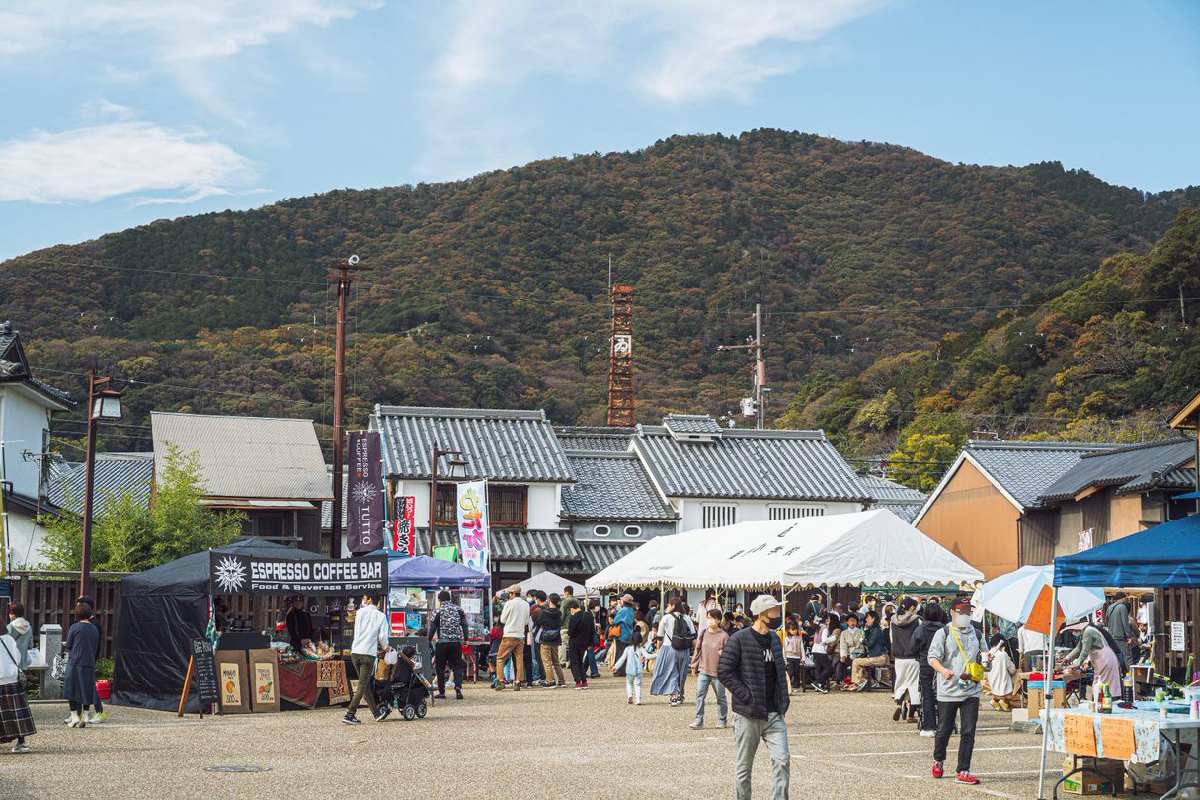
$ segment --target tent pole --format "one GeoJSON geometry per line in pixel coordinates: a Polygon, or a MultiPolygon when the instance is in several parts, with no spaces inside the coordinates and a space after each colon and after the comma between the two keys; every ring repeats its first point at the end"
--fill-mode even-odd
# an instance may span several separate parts
{"type": "Polygon", "coordinates": [[[1038,788],[1038,800],[1045,800],[1044,788],[1046,764],[1046,747],[1048,740],[1049,712],[1052,705],[1052,683],[1055,660],[1055,654],[1054,647],[1056,639],[1056,630],[1058,621],[1057,586],[1053,586],[1052,591],[1052,610],[1047,645],[1045,652],[1043,701],[1042,742],[1040,761],[1038,788]]]}

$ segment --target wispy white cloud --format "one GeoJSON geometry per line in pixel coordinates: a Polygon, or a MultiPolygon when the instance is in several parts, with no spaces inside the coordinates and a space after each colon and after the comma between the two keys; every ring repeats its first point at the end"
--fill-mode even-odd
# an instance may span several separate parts
{"type": "Polygon", "coordinates": [[[238,188],[248,186],[255,174],[251,162],[223,143],[213,141],[200,132],[175,130],[148,122],[126,119],[58,132],[37,131],[26,137],[0,142],[0,201],[23,201],[41,203],[95,201],[137,194],[136,203],[191,202],[210,196],[228,194],[238,188]]]}
{"type": "Polygon", "coordinates": [[[729,0],[613,0],[601,4],[587,0],[494,0],[482,6],[468,1],[458,4],[451,36],[435,71],[446,91],[464,91],[540,72],[577,73],[600,68],[661,101],[682,102],[722,96],[743,96],[764,79],[796,70],[804,61],[804,47],[819,41],[835,29],[878,8],[886,0],[758,0],[752,3],[729,0]]]}

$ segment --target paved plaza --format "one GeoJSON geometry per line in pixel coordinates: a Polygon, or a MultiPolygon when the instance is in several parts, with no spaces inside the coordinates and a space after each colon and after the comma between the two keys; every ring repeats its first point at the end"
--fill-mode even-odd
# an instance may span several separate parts
{"type": "MultiPolygon", "coordinates": [[[[535,800],[627,798],[640,795],[701,800],[732,797],[732,731],[710,728],[690,731],[691,707],[671,708],[657,696],[640,707],[625,705],[623,680],[603,678],[585,692],[568,689],[494,693],[481,684],[467,686],[467,700],[442,702],[422,721],[390,720],[353,727],[340,724],[341,709],[179,720],[173,714],[111,707],[111,722],[79,731],[64,727],[65,705],[39,704],[34,707],[39,729],[30,755],[0,754],[0,798],[193,798],[378,797],[455,798],[486,795],[535,800]],[[266,768],[263,772],[217,772],[210,769],[228,766],[266,768]]],[[[932,740],[918,737],[912,726],[892,722],[889,695],[820,695],[810,692],[795,697],[788,718],[791,731],[793,798],[870,798],[1035,797],[1039,739],[1030,734],[1010,732],[1006,715],[988,710],[982,714],[973,768],[985,782],[974,789],[928,778],[932,740]]],[[[755,798],[769,798],[769,762],[763,747],[755,771],[755,798]]]]}

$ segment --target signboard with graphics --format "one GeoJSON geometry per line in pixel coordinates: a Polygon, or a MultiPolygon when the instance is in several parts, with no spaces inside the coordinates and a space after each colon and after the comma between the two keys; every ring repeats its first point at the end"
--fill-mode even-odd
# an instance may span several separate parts
{"type": "Polygon", "coordinates": [[[380,434],[374,431],[352,432],[349,437],[348,478],[349,494],[347,520],[347,538],[351,553],[366,553],[383,547],[384,505],[381,470],[380,434]]]}
{"type": "Polygon", "coordinates": [[[457,501],[456,505],[459,539],[463,564],[478,571],[489,572],[488,557],[490,546],[490,530],[486,503],[487,493],[486,481],[481,480],[457,484],[457,501]]]}
{"type": "Polygon", "coordinates": [[[1088,528],[1079,532],[1078,537],[1078,552],[1082,552],[1091,549],[1093,545],[1094,528],[1088,528]]]}
{"type": "Polygon", "coordinates": [[[392,525],[392,535],[391,550],[406,554],[410,557],[415,556],[415,516],[416,500],[415,496],[401,496],[394,499],[394,519],[392,525]]]}
{"type": "Polygon", "coordinates": [[[387,576],[386,557],[381,556],[352,559],[334,559],[299,560],[270,558],[228,553],[210,552],[210,584],[215,594],[288,594],[323,595],[382,594],[386,589],[387,576]]]}
{"type": "Polygon", "coordinates": [[[194,660],[193,686],[197,693],[202,708],[210,708],[219,698],[213,646],[208,639],[194,638],[191,645],[191,655],[194,660]]]}

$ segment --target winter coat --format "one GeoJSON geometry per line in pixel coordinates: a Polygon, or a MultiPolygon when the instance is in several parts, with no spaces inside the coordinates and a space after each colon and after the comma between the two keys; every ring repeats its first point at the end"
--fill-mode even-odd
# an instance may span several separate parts
{"type": "Polygon", "coordinates": [[[561,641],[562,613],[560,609],[549,606],[544,606],[540,615],[536,627],[535,639],[539,644],[558,645],[561,641]]]}
{"type": "Polygon", "coordinates": [[[927,620],[922,620],[913,635],[913,642],[916,654],[916,658],[923,663],[926,661],[929,648],[935,634],[943,627],[945,623],[937,621],[927,620]]]}
{"type": "Polygon", "coordinates": [[[871,658],[887,655],[889,651],[888,634],[878,626],[873,625],[865,628],[864,633],[864,644],[866,657],[871,658]]]}
{"type": "Polygon", "coordinates": [[[894,615],[891,622],[891,649],[893,657],[897,659],[916,659],[919,655],[914,639],[919,626],[919,622],[916,613],[911,611],[894,615]]]}
{"type": "Polygon", "coordinates": [[[17,617],[9,622],[6,629],[8,634],[13,637],[17,648],[17,658],[21,667],[27,666],[28,658],[27,654],[32,642],[32,627],[29,621],[23,617],[17,617]]]}
{"type": "Polygon", "coordinates": [[[766,720],[768,716],[766,693],[766,669],[771,665],[775,671],[775,707],[780,714],[786,714],[790,703],[782,643],[776,635],[768,636],[773,657],[770,665],[765,661],[762,648],[754,630],[748,627],[733,634],[726,643],[718,664],[718,679],[731,694],[734,713],[755,719],[766,720]]]}
{"type": "Polygon", "coordinates": [[[591,647],[595,640],[595,618],[591,612],[585,609],[569,616],[567,624],[568,637],[572,648],[582,648],[591,647]]]}

